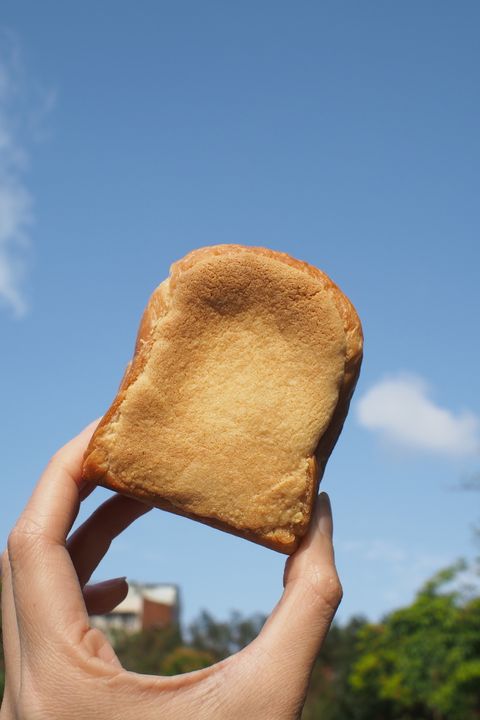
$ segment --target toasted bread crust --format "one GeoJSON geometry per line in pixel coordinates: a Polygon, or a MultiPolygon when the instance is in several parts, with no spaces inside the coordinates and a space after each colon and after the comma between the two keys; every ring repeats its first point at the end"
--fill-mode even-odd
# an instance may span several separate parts
{"type": "Polygon", "coordinates": [[[289,554],[297,548],[300,540],[307,530],[319,484],[327,462],[343,426],[358,377],[362,358],[363,336],[360,321],[352,304],[327,275],[308,263],[297,260],[287,254],[265,248],[236,245],[216,245],[195,250],[172,265],[170,277],[159,285],[150,298],[141,320],[132,361],[127,368],[116,398],[98,426],[85,454],[83,477],[87,480],[136,498],[160,508],[204,523],[221,530],[234,534],[283,553],[289,554]],[[306,503],[310,510],[293,532],[284,528],[240,528],[214,517],[199,516],[145,488],[137,486],[132,490],[111,472],[107,455],[97,440],[118,416],[128,390],[142,374],[148,360],[153,341],[153,333],[159,320],[167,316],[180,278],[198,263],[216,256],[237,255],[247,253],[272,259],[306,273],[318,283],[331,297],[343,324],[345,336],[345,360],[343,378],[339,391],[337,404],[328,427],[320,438],[314,454],[308,459],[305,493],[306,503]]]}

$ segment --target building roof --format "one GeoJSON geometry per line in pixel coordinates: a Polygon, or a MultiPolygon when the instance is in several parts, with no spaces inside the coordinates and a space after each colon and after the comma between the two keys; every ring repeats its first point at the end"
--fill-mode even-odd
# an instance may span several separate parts
{"type": "Polygon", "coordinates": [[[158,584],[142,584],[130,581],[128,594],[124,600],[115,608],[114,613],[127,614],[137,614],[142,611],[144,599],[154,602],[171,606],[178,605],[178,589],[176,585],[158,584]]]}

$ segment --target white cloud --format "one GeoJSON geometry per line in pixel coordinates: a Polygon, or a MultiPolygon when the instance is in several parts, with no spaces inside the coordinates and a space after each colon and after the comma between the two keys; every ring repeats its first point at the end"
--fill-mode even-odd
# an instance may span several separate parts
{"type": "Polygon", "coordinates": [[[32,221],[32,197],[23,178],[28,156],[15,136],[16,125],[14,120],[18,96],[19,70],[19,56],[17,44],[10,34],[0,32],[2,50],[0,54],[0,303],[11,307],[17,317],[23,315],[27,308],[22,286],[28,247],[28,230],[32,221]]]}
{"type": "Polygon", "coordinates": [[[29,193],[21,183],[12,178],[0,178],[0,297],[12,307],[17,316],[23,315],[26,310],[26,304],[21,287],[21,282],[24,271],[23,251],[27,243],[26,229],[30,221],[31,215],[31,198],[29,193]]]}
{"type": "Polygon", "coordinates": [[[414,376],[402,375],[380,381],[362,396],[357,406],[358,420],[363,427],[381,433],[387,440],[403,447],[429,451],[439,454],[455,456],[467,456],[480,452],[480,425],[478,417],[472,413],[466,411],[456,414],[436,404],[429,396],[429,388],[423,380],[414,376]]]}

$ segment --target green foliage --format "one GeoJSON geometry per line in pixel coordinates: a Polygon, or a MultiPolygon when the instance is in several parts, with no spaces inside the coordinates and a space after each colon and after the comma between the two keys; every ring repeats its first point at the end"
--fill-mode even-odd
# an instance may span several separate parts
{"type": "Polygon", "coordinates": [[[188,645],[184,640],[178,627],[163,629],[151,629],[132,634],[118,631],[112,637],[113,645],[121,663],[126,669],[148,674],[171,675],[203,668],[239,650],[256,637],[266,619],[262,616],[243,617],[239,612],[232,613],[229,621],[221,622],[214,619],[208,612],[204,611],[188,630],[189,640],[188,645]]]}
{"type": "Polygon", "coordinates": [[[136,633],[127,633],[119,630],[113,635],[112,640],[116,653],[123,667],[129,670],[146,674],[162,674],[162,665],[165,659],[175,650],[183,644],[179,626],[173,626],[165,629],[154,628],[136,633]]]}
{"type": "Polygon", "coordinates": [[[366,620],[360,617],[354,617],[344,626],[333,624],[313,668],[311,679],[302,718],[304,720],[354,720],[357,716],[356,698],[349,682],[349,678],[355,661],[357,657],[357,640],[359,634],[366,624],[366,620]]]}
{"type": "Polygon", "coordinates": [[[357,657],[350,678],[350,684],[355,693],[358,706],[364,708],[359,718],[368,720],[469,720],[480,716],[480,600],[448,587],[466,567],[462,562],[440,572],[421,589],[412,605],[392,613],[381,624],[364,626],[358,634],[357,657]]]}
{"type": "Polygon", "coordinates": [[[163,659],[162,666],[162,675],[173,675],[195,671],[210,666],[215,662],[215,658],[207,652],[199,651],[187,646],[179,646],[163,659]]]}

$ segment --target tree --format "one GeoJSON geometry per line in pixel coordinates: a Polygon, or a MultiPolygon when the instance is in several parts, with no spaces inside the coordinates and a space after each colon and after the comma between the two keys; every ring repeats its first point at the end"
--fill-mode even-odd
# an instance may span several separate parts
{"type": "Polygon", "coordinates": [[[172,652],[183,644],[179,626],[173,626],[168,628],[152,628],[135,633],[129,633],[122,631],[118,631],[113,635],[112,640],[115,651],[123,667],[128,670],[148,674],[162,674],[162,663],[172,652]]]}
{"type": "Polygon", "coordinates": [[[459,563],[440,572],[423,586],[412,605],[392,613],[382,623],[365,625],[360,631],[358,641],[358,656],[351,673],[350,682],[362,711],[358,718],[372,720],[472,720],[480,715],[480,598],[453,585],[466,564],[459,563]]]}
{"type": "Polygon", "coordinates": [[[161,666],[162,675],[174,675],[198,670],[212,665],[215,661],[214,657],[210,653],[202,651],[186,646],[179,646],[163,659],[161,666]]]}
{"type": "Polygon", "coordinates": [[[179,627],[145,630],[134,634],[117,631],[112,638],[113,645],[121,663],[127,669],[142,673],[167,675],[195,670],[205,667],[241,649],[257,636],[265,620],[261,614],[246,618],[237,612],[233,612],[228,621],[217,621],[206,610],[188,628],[189,642],[185,642],[179,627]]]}
{"type": "Polygon", "coordinates": [[[366,624],[366,620],[361,617],[354,617],[345,625],[333,624],[316,661],[313,669],[302,720],[316,720],[320,717],[324,720],[356,720],[356,699],[349,683],[349,678],[355,661],[357,657],[357,645],[359,633],[366,624]]]}
{"type": "MultiPolygon", "coordinates": [[[[379,623],[370,623],[362,618],[354,618],[344,626],[334,624],[315,663],[302,720],[405,720],[478,720],[480,716],[480,595],[475,585],[461,585],[465,563],[459,563],[434,575],[421,589],[412,604],[388,615],[379,623]]],[[[218,621],[205,610],[190,626],[187,637],[183,637],[179,627],[152,629],[133,634],[117,632],[112,640],[122,665],[127,669],[149,674],[170,675],[201,669],[241,649],[256,637],[266,619],[261,615],[246,617],[235,611],[227,621],[218,621]]],[[[0,651],[0,701],[3,692],[4,672],[3,656],[0,651]]],[[[480,560],[478,566],[469,568],[472,579],[476,570],[480,578],[480,560]]]]}
{"type": "Polygon", "coordinates": [[[256,614],[249,617],[244,617],[238,612],[232,612],[228,621],[216,621],[207,611],[203,611],[198,618],[189,627],[190,644],[196,649],[210,653],[218,661],[240,650],[252,641],[259,633],[266,619],[264,615],[256,614]]]}

